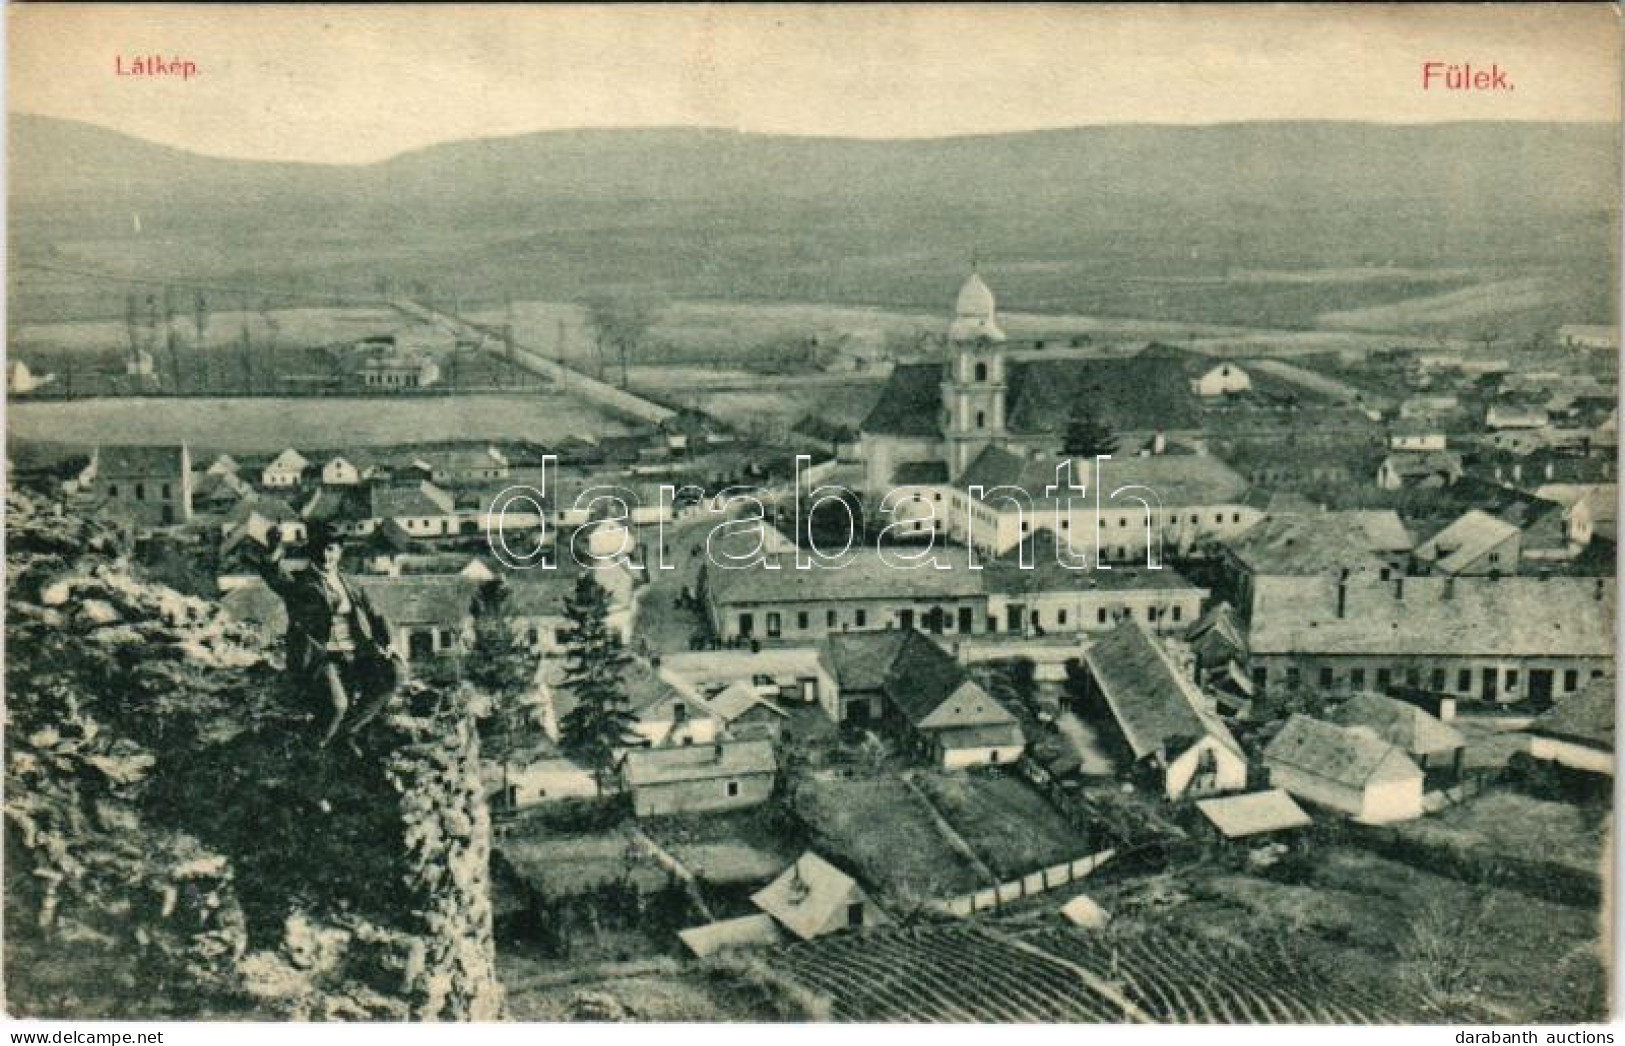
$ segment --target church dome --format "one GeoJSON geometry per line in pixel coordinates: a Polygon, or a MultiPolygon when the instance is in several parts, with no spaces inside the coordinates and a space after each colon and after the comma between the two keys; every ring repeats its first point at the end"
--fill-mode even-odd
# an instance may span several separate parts
{"type": "Polygon", "coordinates": [[[956,317],[982,319],[990,321],[994,318],[996,303],[993,294],[979,274],[972,272],[962,285],[956,301],[956,317]]]}
{"type": "Polygon", "coordinates": [[[961,287],[956,301],[955,318],[949,329],[949,339],[957,342],[982,341],[1003,342],[1006,336],[998,326],[995,318],[996,306],[994,295],[979,275],[973,271],[961,287]]]}

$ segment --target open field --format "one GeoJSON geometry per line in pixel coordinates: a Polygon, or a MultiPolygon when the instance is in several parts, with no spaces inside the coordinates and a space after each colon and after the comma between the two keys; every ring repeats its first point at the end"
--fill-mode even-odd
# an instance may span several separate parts
{"type": "Polygon", "coordinates": [[[904,782],[892,776],[857,780],[818,780],[806,782],[796,794],[796,811],[812,828],[819,851],[842,860],[868,884],[879,888],[893,900],[915,902],[950,896],[984,885],[971,865],[942,837],[928,809],[904,782]]]}
{"type": "Polygon", "coordinates": [[[929,795],[931,802],[976,853],[980,859],[1002,877],[1009,877],[1078,857],[1088,850],[1088,841],[1026,784],[1013,777],[990,777],[955,774],[922,773],[913,780],[929,795]]]}
{"type": "Polygon", "coordinates": [[[1526,861],[1552,862],[1589,873],[1599,873],[1605,853],[1605,813],[1589,813],[1575,805],[1536,799],[1513,791],[1497,790],[1478,797],[1465,804],[1401,827],[1402,833],[1427,843],[1440,843],[1460,848],[1485,848],[1491,852],[1526,861]]]}
{"type": "Polygon", "coordinates": [[[1197,873],[1176,881],[1189,898],[1158,917],[1186,925],[1199,925],[1204,933],[1277,950],[1294,966],[1394,992],[1409,1008],[1384,1014],[1392,1018],[1523,1023],[1563,1023],[1600,1018],[1604,988],[1598,912],[1544,901],[1490,885],[1465,883],[1347,846],[1316,848],[1290,878],[1197,873]]]}
{"type": "Polygon", "coordinates": [[[11,439],[92,446],[100,442],[151,444],[187,442],[194,446],[237,451],[271,451],[311,441],[318,434],[322,445],[358,447],[434,441],[522,438],[546,442],[584,434],[626,433],[626,425],[573,398],[549,393],[411,397],[407,398],[119,398],[8,403],[7,432],[11,439]]]}

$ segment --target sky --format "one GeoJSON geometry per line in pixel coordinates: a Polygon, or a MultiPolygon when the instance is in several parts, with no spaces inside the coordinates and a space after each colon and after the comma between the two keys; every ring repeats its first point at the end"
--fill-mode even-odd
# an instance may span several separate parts
{"type": "Polygon", "coordinates": [[[7,109],[85,121],[162,143],[222,157],[361,164],[443,141],[577,127],[704,126],[777,133],[878,138],[940,136],[1125,122],[1192,124],[1275,119],[1340,119],[1407,123],[1462,120],[1616,121],[1620,111],[1620,12],[1611,5],[1485,5],[845,6],[478,6],[27,5],[7,6],[7,109]],[[1499,67],[1511,91],[1423,90],[1422,67],[1427,61],[1499,67]],[[198,69],[192,79],[119,75],[146,54],[182,58],[198,69]]]}

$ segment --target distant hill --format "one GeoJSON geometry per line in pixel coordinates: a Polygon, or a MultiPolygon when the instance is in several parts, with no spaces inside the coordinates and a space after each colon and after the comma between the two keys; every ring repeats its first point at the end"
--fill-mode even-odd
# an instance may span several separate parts
{"type": "MultiPolygon", "coordinates": [[[[1617,212],[1617,143],[1612,126],[1515,123],[1398,126],[1345,123],[1259,123],[1193,127],[1111,126],[926,140],[815,139],[688,129],[568,131],[446,143],[361,167],[265,163],[202,157],[80,123],[16,115],[10,125],[13,248],[26,258],[55,257],[298,286],[365,289],[381,274],[471,296],[561,298],[616,284],[653,287],[674,295],[940,306],[973,252],[981,254],[1004,299],[1019,307],[1142,315],[1172,312],[1236,322],[1249,316],[1216,314],[1167,282],[1223,279],[1229,270],[1358,265],[1557,270],[1607,279],[1617,212]]],[[[1367,286],[1357,300],[1338,296],[1283,308],[1296,316],[1384,303],[1367,286]]],[[[1416,290],[1395,286],[1391,300],[1416,290]]]]}

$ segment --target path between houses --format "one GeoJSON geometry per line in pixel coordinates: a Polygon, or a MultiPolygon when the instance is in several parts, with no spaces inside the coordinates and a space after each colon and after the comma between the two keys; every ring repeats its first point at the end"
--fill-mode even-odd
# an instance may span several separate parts
{"type": "Polygon", "coordinates": [[[899,775],[905,784],[921,802],[930,815],[938,830],[948,844],[970,862],[988,885],[997,886],[999,878],[986,863],[982,861],[966,841],[939,811],[926,792],[915,783],[913,771],[908,771],[899,775]]]}
{"type": "Polygon", "coordinates": [[[631,836],[638,845],[661,866],[677,876],[683,882],[692,901],[707,921],[712,923],[716,920],[696,882],[693,873],[674,856],[660,846],[639,827],[633,826],[631,830],[631,836]]]}

